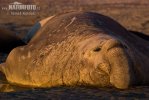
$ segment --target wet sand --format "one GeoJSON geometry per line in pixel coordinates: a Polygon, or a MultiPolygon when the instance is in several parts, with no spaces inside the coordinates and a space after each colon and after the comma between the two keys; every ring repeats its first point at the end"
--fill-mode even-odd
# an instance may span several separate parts
{"type": "Polygon", "coordinates": [[[0,93],[0,99],[3,100],[38,100],[108,100],[106,99],[115,100],[148,100],[149,96],[149,87],[145,86],[140,86],[142,87],[129,88],[131,89],[124,90],[120,90],[113,88],[98,88],[80,87],[56,87],[45,89],[33,89],[21,92],[16,92],[4,93],[0,93]]]}

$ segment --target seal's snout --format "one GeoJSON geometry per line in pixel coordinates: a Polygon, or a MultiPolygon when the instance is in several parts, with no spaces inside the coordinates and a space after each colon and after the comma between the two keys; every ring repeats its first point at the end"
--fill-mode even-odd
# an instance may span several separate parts
{"type": "Polygon", "coordinates": [[[108,40],[107,40],[103,47],[106,52],[106,55],[109,61],[111,69],[110,74],[110,83],[115,86],[115,87],[120,88],[122,89],[127,88],[131,85],[132,79],[135,76],[132,73],[132,64],[129,56],[128,55],[126,48],[127,50],[127,48],[123,43],[118,40],[114,39],[110,39],[108,40]]]}

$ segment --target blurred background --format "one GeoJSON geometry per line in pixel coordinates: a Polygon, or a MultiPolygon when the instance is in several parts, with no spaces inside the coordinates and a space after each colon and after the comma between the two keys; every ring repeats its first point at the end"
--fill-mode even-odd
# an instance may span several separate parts
{"type": "Polygon", "coordinates": [[[149,0],[0,0],[0,8],[1,6],[0,15],[0,27],[8,28],[9,29],[13,31],[17,34],[23,35],[21,34],[26,34],[31,27],[32,26],[37,22],[40,20],[49,16],[56,15],[54,14],[72,11],[91,11],[100,13],[108,16],[114,19],[124,26],[126,28],[129,30],[131,30],[141,32],[149,35],[149,10],[149,0]],[[10,15],[10,11],[3,10],[2,7],[5,7],[14,2],[19,2],[25,5],[32,4],[36,5],[40,7],[40,10],[37,11],[35,15],[25,15],[27,16],[21,15],[10,15]]]}

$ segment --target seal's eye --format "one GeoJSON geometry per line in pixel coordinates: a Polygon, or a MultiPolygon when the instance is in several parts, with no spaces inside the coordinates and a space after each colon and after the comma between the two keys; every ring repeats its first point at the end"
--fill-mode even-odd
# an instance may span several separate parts
{"type": "Polygon", "coordinates": [[[102,49],[99,47],[97,47],[93,49],[94,52],[98,52],[102,49]]]}

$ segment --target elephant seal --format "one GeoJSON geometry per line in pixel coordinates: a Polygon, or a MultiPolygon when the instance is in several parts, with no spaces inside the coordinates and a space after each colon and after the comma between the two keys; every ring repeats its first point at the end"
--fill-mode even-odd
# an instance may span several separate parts
{"type": "Polygon", "coordinates": [[[149,79],[148,75],[149,69],[149,51],[149,42],[143,39],[138,36],[133,34],[128,31],[115,21],[112,19],[103,15],[91,12],[72,12],[70,13],[61,14],[55,16],[46,23],[34,36],[27,45],[13,49],[10,53],[5,63],[0,66],[0,70],[4,73],[7,79],[10,83],[15,84],[22,85],[30,87],[49,87],[63,85],[72,86],[83,85],[87,86],[108,87],[114,87],[122,89],[125,89],[131,86],[140,85],[149,85],[149,79]]]}
{"type": "Polygon", "coordinates": [[[15,35],[15,33],[4,28],[0,28],[0,52],[8,53],[14,48],[18,46],[25,45],[25,44],[20,38],[15,35]]]}

